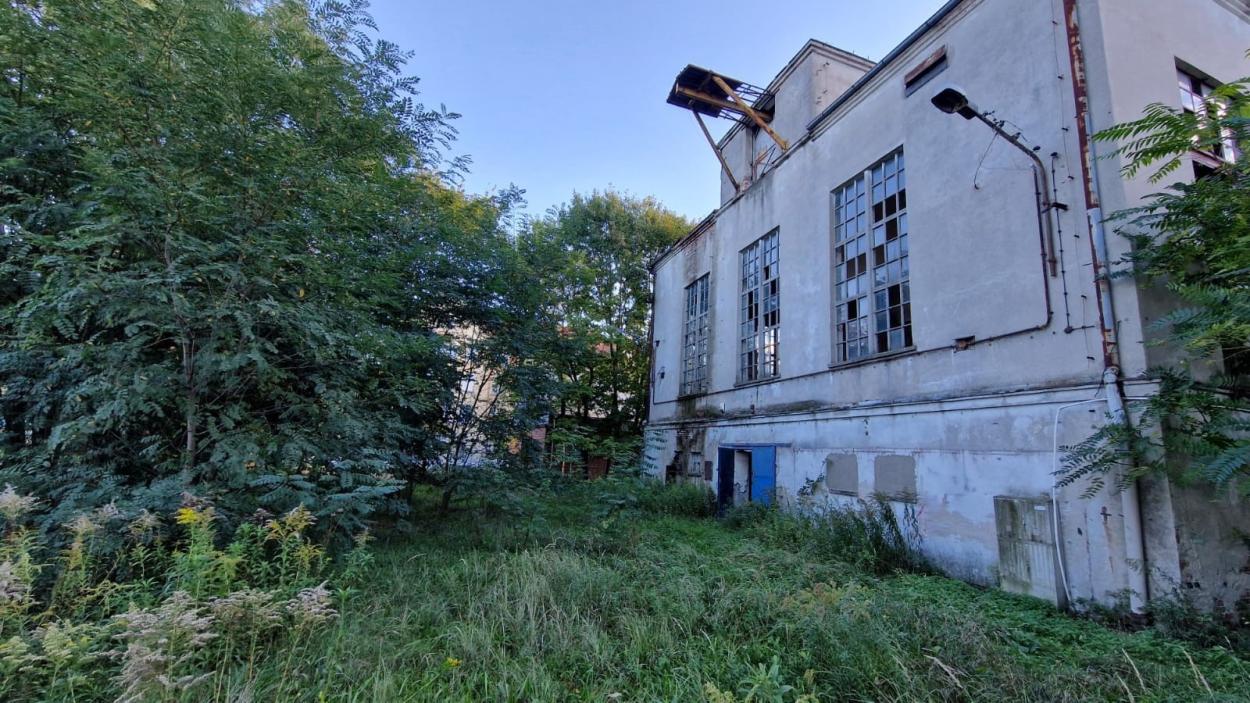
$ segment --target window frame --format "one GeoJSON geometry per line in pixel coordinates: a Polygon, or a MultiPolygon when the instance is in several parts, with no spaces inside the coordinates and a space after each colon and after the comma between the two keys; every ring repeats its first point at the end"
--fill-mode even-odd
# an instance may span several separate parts
{"type": "Polygon", "coordinates": [[[852,366],[915,351],[914,322],[911,311],[910,236],[904,147],[900,145],[830,191],[831,295],[831,368],[852,366]],[[854,212],[847,212],[842,204],[847,197],[854,212]],[[881,201],[873,202],[878,185],[881,189],[881,201]],[[890,344],[895,332],[899,334],[897,347],[890,344]],[[880,347],[880,337],[885,334],[886,349],[880,347]],[[891,212],[887,201],[894,196],[894,208],[891,212]],[[882,243],[873,244],[879,229],[882,243]],[[891,298],[892,289],[897,286],[897,300],[891,298]],[[894,191],[888,188],[889,179],[894,178],[894,191]],[[884,280],[878,278],[879,269],[885,269],[884,280]],[[854,299],[842,287],[854,290],[854,299]],[[848,239],[846,227],[854,227],[848,239]],[[852,344],[857,351],[853,356],[850,351],[852,344]],[[848,248],[854,256],[847,259],[848,248]],[[866,303],[867,310],[858,309],[866,303]],[[851,320],[852,304],[855,317],[851,320]]]}
{"type": "Polygon", "coordinates": [[[779,346],[780,338],[780,276],[779,272],[780,228],[776,227],[740,250],[738,263],[739,301],[736,386],[767,382],[780,378],[779,346]]]}
{"type": "MultiPolygon", "coordinates": [[[[1184,112],[1194,114],[1202,121],[1208,119],[1207,102],[1213,92],[1220,84],[1206,74],[1178,61],[1176,65],[1177,86],[1180,92],[1180,109],[1184,112]]],[[[1219,151],[1213,151],[1196,147],[1191,150],[1191,155],[1198,157],[1195,161],[1208,168],[1215,168],[1223,164],[1236,162],[1240,155],[1238,145],[1230,132],[1222,130],[1219,151]]]]}
{"type": "Polygon", "coordinates": [[[710,384],[710,341],[711,295],[710,272],[696,279],[685,287],[682,330],[682,354],[679,381],[679,397],[689,397],[707,394],[710,384]]]}

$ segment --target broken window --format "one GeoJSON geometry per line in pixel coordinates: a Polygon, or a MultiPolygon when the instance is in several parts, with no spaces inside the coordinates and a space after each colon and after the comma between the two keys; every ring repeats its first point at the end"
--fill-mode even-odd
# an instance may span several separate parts
{"type": "Polygon", "coordinates": [[[709,275],[705,275],[686,287],[686,304],[683,341],[683,360],[681,382],[681,396],[708,392],[708,384],[709,280],[709,275]]]}
{"type": "Polygon", "coordinates": [[[749,382],[777,376],[779,372],[778,357],[780,313],[779,302],[779,232],[775,229],[740,252],[741,272],[741,320],[739,382],[749,382]]]}
{"type": "MultiPolygon", "coordinates": [[[[1215,88],[1214,84],[1183,68],[1178,68],[1177,73],[1182,111],[1196,115],[1203,121],[1212,108],[1219,111],[1218,117],[1224,117],[1223,110],[1219,103],[1211,100],[1215,88]]],[[[1236,156],[1236,145],[1231,132],[1223,130],[1220,142],[1210,147],[1210,151],[1198,149],[1197,138],[1195,136],[1195,149],[1200,156],[1213,157],[1215,163],[1202,163],[1195,161],[1195,177],[1201,177],[1200,167],[1209,170],[1220,162],[1232,162],[1236,156]]]]}
{"type": "Polygon", "coordinates": [[[899,149],[833,192],[835,315],[835,362],[842,363],[913,346],[910,304],[907,205],[903,151],[899,149]]]}

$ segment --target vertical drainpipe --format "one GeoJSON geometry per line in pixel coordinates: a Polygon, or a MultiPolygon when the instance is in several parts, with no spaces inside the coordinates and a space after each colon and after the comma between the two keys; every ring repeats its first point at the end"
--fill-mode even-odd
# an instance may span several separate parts
{"type": "Polygon", "coordinates": [[[648,378],[645,427],[649,426],[651,417],[651,411],[654,404],[656,380],[655,371],[658,346],[655,340],[656,275],[655,270],[659,263],[659,258],[649,264],[650,285],[649,298],[650,308],[649,312],[647,344],[648,364],[648,378]]]}
{"type": "MultiPolygon", "coordinates": [[[[1094,132],[1089,106],[1087,79],[1081,39],[1077,0],[1063,0],[1073,90],[1091,250],[1091,257],[1099,315],[1104,364],[1103,381],[1109,414],[1113,422],[1128,423],[1120,377],[1120,359],[1110,280],[1105,269],[1108,253],[1097,172],[1095,168],[1096,154],[1091,136],[1094,132]]],[[[1137,480],[1132,480],[1121,491],[1126,563],[1131,608],[1135,613],[1143,611],[1147,594],[1147,580],[1140,497],[1137,480]]]]}

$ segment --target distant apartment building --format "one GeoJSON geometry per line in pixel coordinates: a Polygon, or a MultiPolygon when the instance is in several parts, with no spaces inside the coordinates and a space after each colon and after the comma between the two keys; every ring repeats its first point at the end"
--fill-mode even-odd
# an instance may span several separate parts
{"type": "MultiPolygon", "coordinates": [[[[928,557],[952,575],[1062,602],[1133,593],[1134,603],[1181,588],[1205,603],[1229,606],[1250,591],[1249,508],[1235,497],[1150,477],[1123,491],[1055,485],[1063,450],[1158,388],[1150,370],[1175,360],[1152,323],[1170,308],[1167,296],[1130,279],[1102,276],[1130,247],[1105,218],[1161,189],[1143,177],[1125,180],[1109,145],[1091,140],[1098,130],[1138,117],[1151,102],[1193,109],[1195,96],[1250,73],[1250,7],[1230,0],[952,0],[876,64],[813,39],[762,89],[692,65],[680,74],[668,101],[704,117],[732,116],[737,122],[715,145],[721,164],[721,206],[654,264],[653,364],[648,433],[651,471],[707,482],[723,504],[757,501],[847,503],[878,494],[915,518],[928,557]]],[[[1237,158],[1237,144],[1215,153],[1193,153],[1183,178],[1199,177],[1222,159],[1237,158]]]]}

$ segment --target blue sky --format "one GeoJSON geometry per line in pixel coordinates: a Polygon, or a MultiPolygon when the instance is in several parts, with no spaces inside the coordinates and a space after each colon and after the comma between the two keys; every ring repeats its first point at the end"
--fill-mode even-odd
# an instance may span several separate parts
{"type": "Polygon", "coordinates": [[[698,220],[718,205],[718,163],[688,112],[664,103],[674,75],[689,62],[759,85],[766,85],[808,38],[816,38],[877,61],[938,8],[943,0],[894,0],[870,3],[848,0],[724,0],[656,1],[536,0],[532,2],[373,0],[372,11],[384,37],[415,53],[409,69],[421,78],[421,101],[461,113],[456,153],[472,156],[473,165],[464,187],[479,194],[514,183],[527,190],[528,214],[539,215],[577,193],[612,188],[638,196],[652,195],[677,212],[698,220]]]}

